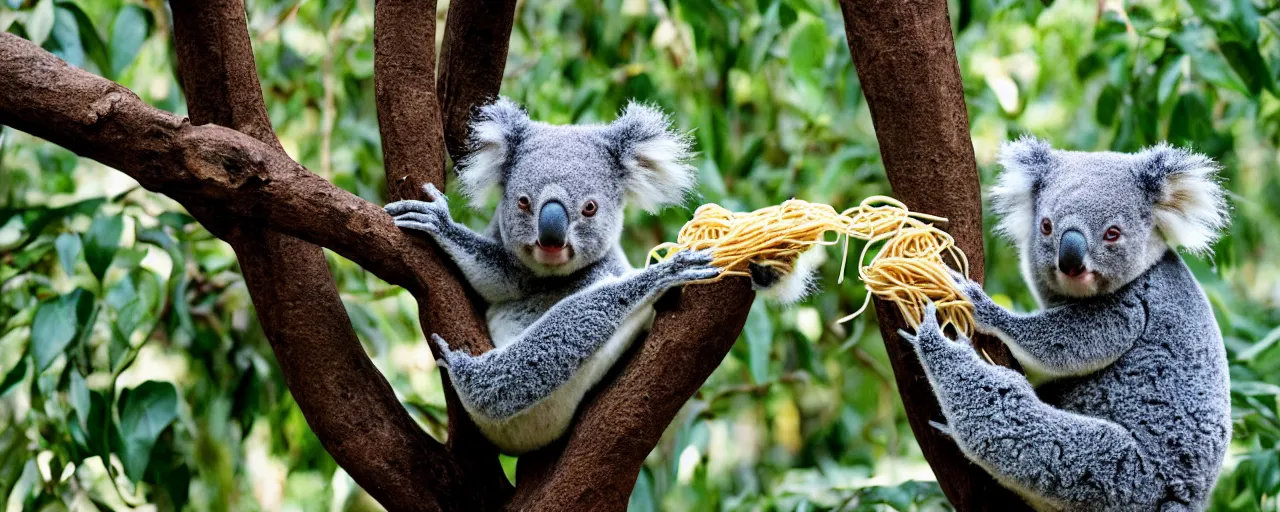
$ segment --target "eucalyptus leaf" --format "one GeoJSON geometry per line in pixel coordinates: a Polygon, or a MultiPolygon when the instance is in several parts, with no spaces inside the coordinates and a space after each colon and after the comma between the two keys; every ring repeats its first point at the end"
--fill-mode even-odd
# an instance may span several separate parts
{"type": "Polygon", "coordinates": [[[178,395],[172,383],[155,381],[147,381],[121,395],[119,407],[120,415],[119,429],[122,448],[121,460],[124,466],[126,475],[135,482],[140,480],[146,470],[155,441],[163,431],[177,417],[178,395]]]}
{"type": "Polygon", "coordinates": [[[123,218],[118,215],[100,215],[95,218],[84,236],[85,257],[90,269],[100,282],[104,277],[113,260],[118,249],[123,229],[123,218]]]}
{"type": "Polygon", "coordinates": [[[60,263],[67,274],[73,274],[76,261],[80,258],[83,248],[81,240],[78,234],[74,233],[62,233],[56,238],[55,243],[60,263]]]}
{"type": "Polygon", "coordinates": [[[88,423],[91,411],[91,396],[84,378],[79,371],[74,370],[70,372],[70,383],[68,392],[71,404],[76,414],[77,421],[82,429],[88,429],[88,423]]]}
{"type": "Polygon", "coordinates": [[[113,79],[114,75],[111,70],[106,44],[91,19],[75,2],[67,1],[59,1],[56,6],[61,10],[65,10],[73,16],[77,25],[77,33],[80,39],[80,43],[89,61],[93,62],[101,74],[109,79],[113,79]]]}
{"type": "Polygon", "coordinates": [[[769,376],[769,363],[773,344],[774,330],[773,323],[763,298],[757,298],[752,304],[746,324],[743,331],[748,345],[748,366],[753,380],[757,385],[765,383],[769,376]]]}
{"type": "Polygon", "coordinates": [[[46,46],[52,53],[72,65],[79,67],[84,67],[86,55],[79,32],[79,26],[74,13],[58,5],[55,11],[55,22],[46,46]]]}
{"type": "Polygon", "coordinates": [[[68,300],[66,295],[40,303],[37,309],[31,327],[31,344],[36,372],[43,372],[59,354],[63,352],[75,337],[77,324],[76,306],[74,300],[68,300]]]}
{"type": "Polygon", "coordinates": [[[118,11],[112,24],[109,48],[109,56],[112,74],[118,76],[132,63],[150,31],[148,12],[140,6],[126,4],[118,11]]]}
{"type": "Polygon", "coordinates": [[[28,39],[37,45],[42,45],[51,33],[55,22],[55,9],[54,0],[39,0],[30,15],[25,25],[28,39]]]}

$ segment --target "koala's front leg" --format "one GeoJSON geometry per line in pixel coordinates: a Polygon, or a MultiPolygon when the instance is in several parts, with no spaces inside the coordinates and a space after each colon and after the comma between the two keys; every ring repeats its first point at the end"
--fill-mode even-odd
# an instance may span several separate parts
{"type": "Polygon", "coordinates": [[[639,309],[647,306],[663,292],[676,285],[716,277],[722,270],[710,265],[711,255],[708,251],[688,252],[680,252],[670,260],[622,277],[598,283],[558,302],[509,344],[476,357],[464,352],[450,350],[445,340],[433,335],[433,339],[439,346],[451,378],[469,409],[496,420],[507,418],[536,403],[570,380],[588,358],[610,339],[623,323],[639,309]]]}
{"type": "Polygon", "coordinates": [[[517,298],[521,293],[518,287],[522,276],[518,275],[518,265],[502,245],[495,241],[476,233],[451,219],[446,196],[437,190],[433,184],[427,183],[423,189],[430,201],[407,200],[390,203],[383,209],[393,216],[397,227],[428,233],[458,266],[474,289],[491,304],[517,298]]]}
{"type": "Polygon", "coordinates": [[[917,334],[901,333],[914,346],[948,423],[940,428],[955,440],[966,456],[993,474],[999,481],[1052,510],[1150,510],[1154,499],[1155,477],[1150,474],[1133,435],[1116,423],[1066,412],[1041,402],[1028,381],[1014,370],[985,363],[963,337],[956,343],[946,338],[939,328],[932,303],[917,334]]]}
{"type": "Polygon", "coordinates": [[[1145,328],[1146,312],[1141,300],[1134,296],[1115,294],[1090,298],[1029,314],[1016,314],[1006,310],[990,299],[979,284],[955,274],[962,291],[973,305],[978,330],[999,337],[1009,348],[1014,356],[1029,372],[1047,377],[1059,377],[1089,374],[1109,365],[1130,349],[1145,328]]]}

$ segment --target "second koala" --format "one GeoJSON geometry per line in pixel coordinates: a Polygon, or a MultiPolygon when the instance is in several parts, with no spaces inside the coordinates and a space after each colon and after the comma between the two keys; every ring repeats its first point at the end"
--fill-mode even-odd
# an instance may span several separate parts
{"type": "Polygon", "coordinates": [[[942,427],[969,458],[1040,510],[1203,510],[1219,472],[1232,432],[1227,364],[1223,342],[1205,295],[1174,247],[1205,252],[1227,221],[1222,193],[1214,178],[1217,166],[1207,158],[1162,144],[1136,154],[1059,151],[1036,139],[1025,138],[1001,148],[1003,175],[992,193],[1002,232],[1020,248],[1023,274],[1045,310],[1030,314],[1013,314],[994,303],[977,283],[965,282],[961,288],[974,304],[978,330],[998,336],[1035,381],[1050,382],[1036,389],[1019,373],[983,362],[964,338],[955,343],[942,336],[931,307],[917,335],[903,335],[912,341],[938,397],[948,424],[942,427]]]}
{"type": "Polygon", "coordinates": [[[478,208],[491,190],[501,194],[487,233],[480,235],[451,220],[444,195],[430,186],[426,192],[433,201],[402,201],[386,206],[399,227],[427,232],[459,267],[470,284],[488,304],[487,322],[496,348],[480,356],[450,349],[446,340],[431,336],[464,406],[484,434],[505,453],[520,454],[545,446],[564,434],[584,394],[596,384],[653,319],[652,304],[666,289],[719,275],[707,252],[686,252],[642,270],[632,269],[619,245],[627,202],[651,211],[681,200],[695,183],[687,138],[671,130],[667,118],[652,108],[632,103],[616,121],[607,125],[558,126],[532,121],[520,107],[504,99],[482,108],[472,127],[472,153],[460,166],[459,177],[465,192],[478,208]]]}

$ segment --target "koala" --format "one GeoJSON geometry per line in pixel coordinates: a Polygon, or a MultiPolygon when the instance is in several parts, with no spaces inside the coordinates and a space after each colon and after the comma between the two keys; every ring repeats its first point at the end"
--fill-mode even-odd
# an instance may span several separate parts
{"type": "Polygon", "coordinates": [[[1231,436],[1228,366],[1222,339],[1208,300],[1175,248],[1205,253],[1228,221],[1223,194],[1215,180],[1217,164],[1203,156],[1163,144],[1132,154],[1054,150],[1044,141],[1026,137],[1002,146],[999,159],[1004,169],[990,196],[1000,220],[998,230],[1020,250],[1021,271],[1043,310],[1029,314],[1011,313],[993,302],[978,284],[954,275],[973,304],[978,331],[999,337],[1025,369],[1030,379],[1010,369],[984,363],[962,335],[954,342],[942,335],[931,305],[917,334],[902,334],[914,347],[941,405],[947,425],[935,425],[953,438],[965,455],[1038,510],[1203,510],[1216,480],[1231,436]]]}
{"type": "MultiPolygon", "coordinates": [[[[400,201],[385,206],[399,228],[425,232],[452,259],[487,306],[486,318],[495,349],[479,356],[452,349],[438,334],[431,337],[462,403],[484,435],[505,453],[517,455],[548,445],[567,430],[581,400],[639,336],[648,329],[654,316],[653,303],[671,287],[718,277],[722,270],[711,265],[712,255],[706,251],[682,251],[669,260],[637,270],[629,264],[620,246],[626,204],[633,204],[653,213],[664,205],[680,202],[696,183],[688,138],[674,131],[664,113],[634,102],[610,125],[554,125],[532,121],[516,103],[501,99],[481,108],[471,127],[471,153],[459,166],[459,181],[474,207],[481,209],[490,193],[499,193],[498,204],[486,233],[478,234],[451,219],[445,196],[429,184],[424,190],[430,201],[400,201]]],[[[807,276],[781,276],[770,268],[753,267],[756,288],[785,290],[793,300],[802,294],[807,276]]]]}

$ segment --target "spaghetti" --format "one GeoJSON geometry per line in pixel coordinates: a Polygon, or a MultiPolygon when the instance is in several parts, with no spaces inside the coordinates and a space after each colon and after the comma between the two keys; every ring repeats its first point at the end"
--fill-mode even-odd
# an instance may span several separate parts
{"type": "Polygon", "coordinates": [[[748,262],[771,267],[785,274],[790,273],[798,256],[815,245],[836,245],[844,236],[844,243],[839,282],[843,281],[850,237],[866,241],[858,260],[858,275],[870,291],[860,309],[837,321],[843,323],[864,313],[873,295],[893,303],[911,326],[918,330],[926,304],[930,301],[936,303],[941,326],[949,325],[967,336],[972,335],[974,326],[972,307],[959,291],[947,268],[948,259],[967,276],[969,263],[950,235],[935,226],[947,219],[908,210],[901,202],[887,196],[871,196],[855,207],[839,212],[829,205],[792,199],[776,205],[749,212],[732,212],[716,204],[705,204],[696,210],[693,218],[681,228],[676,241],[658,245],[648,254],[651,262],[663,261],[683,250],[712,250],[713,265],[726,269],[718,278],[749,275],[748,262]],[[866,258],[871,246],[882,243],[869,263],[866,258]],[[829,231],[837,234],[834,239],[826,239],[829,231]]]}

